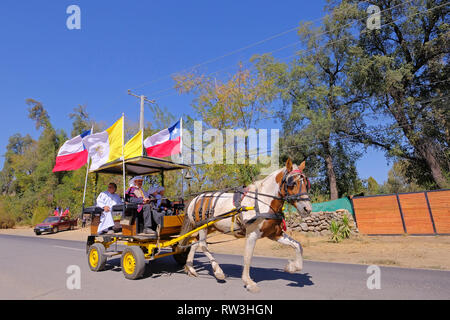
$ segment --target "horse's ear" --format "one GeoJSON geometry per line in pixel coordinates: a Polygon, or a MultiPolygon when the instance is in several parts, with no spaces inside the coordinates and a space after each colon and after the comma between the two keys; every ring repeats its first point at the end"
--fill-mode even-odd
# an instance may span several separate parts
{"type": "Polygon", "coordinates": [[[288,158],[286,162],[286,167],[288,172],[291,172],[293,168],[293,166],[292,162],[290,158],[288,158]]]}
{"type": "Polygon", "coordinates": [[[302,171],[306,168],[305,167],[306,165],[304,160],[299,166],[299,170],[302,171]]]}

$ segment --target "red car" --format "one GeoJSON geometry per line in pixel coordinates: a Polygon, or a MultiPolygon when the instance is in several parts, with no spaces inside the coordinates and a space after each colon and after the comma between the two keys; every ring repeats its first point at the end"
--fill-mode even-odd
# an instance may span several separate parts
{"type": "Polygon", "coordinates": [[[77,223],[77,219],[72,220],[67,216],[49,216],[41,223],[35,226],[34,231],[36,235],[40,235],[43,232],[57,233],[58,231],[69,230],[73,230],[77,223]]]}

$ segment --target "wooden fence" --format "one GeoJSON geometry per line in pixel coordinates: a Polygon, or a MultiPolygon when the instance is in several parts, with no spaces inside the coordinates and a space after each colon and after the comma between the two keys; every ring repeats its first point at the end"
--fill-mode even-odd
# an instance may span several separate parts
{"type": "Polygon", "coordinates": [[[352,203],[359,232],[363,234],[373,235],[386,234],[384,235],[405,234],[421,235],[438,234],[450,234],[450,189],[446,190],[442,190],[384,195],[361,197],[353,197],[352,203]]]}

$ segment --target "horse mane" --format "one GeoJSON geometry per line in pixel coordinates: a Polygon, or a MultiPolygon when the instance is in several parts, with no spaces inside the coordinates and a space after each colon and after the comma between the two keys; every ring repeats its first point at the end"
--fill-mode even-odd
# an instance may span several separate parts
{"type": "MultiPolygon", "coordinates": [[[[249,189],[256,188],[254,189],[258,188],[258,190],[260,190],[266,181],[274,175],[278,175],[285,167],[284,166],[271,173],[264,178],[260,180],[258,180],[249,185],[248,186],[249,189]]],[[[299,169],[298,168],[298,166],[294,164],[293,165],[293,170],[299,169]]]]}
{"type": "Polygon", "coordinates": [[[285,168],[283,167],[271,173],[264,178],[256,181],[249,185],[248,186],[249,189],[256,189],[260,190],[266,181],[274,175],[280,174],[278,173],[285,168]]]}

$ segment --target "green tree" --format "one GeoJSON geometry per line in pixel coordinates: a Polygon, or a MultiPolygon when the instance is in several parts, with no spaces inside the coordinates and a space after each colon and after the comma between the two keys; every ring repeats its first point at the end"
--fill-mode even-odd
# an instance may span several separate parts
{"type": "MultiPolygon", "coordinates": [[[[449,186],[449,171],[450,167],[449,148],[449,93],[448,76],[450,69],[448,63],[450,57],[449,42],[449,8],[445,1],[431,0],[416,0],[403,5],[401,1],[381,0],[376,3],[382,11],[382,25],[380,30],[366,30],[366,20],[356,20],[348,15],[342,16],[342,21],[352,21],[357,23],[360,29],[359,50],[354,53],[358,58],[351,71],[353,88],[361,92],[369,93],[373,98],[367,110],[374,111],[374,120],[363,125],[357,124],[347,133],[353,133],[360,142],[380,148],[386,151],[387,156],[407,162],[410,169],[407,174],[409,181],[415,181],[424,185],[431,185],[435,188],[444,188],[449,186]]],[[[357,8],[360,1],[353,0],[344,2],[357,8]]],[[[359,7],[363,13],[368,4],[359,7]]]]}
{"type": "Polygon", "coordinates": [[[392,167],[388,173],[388,178],[386,182],[380,187],[381,193],[391,194],[392,193],[413,192],[425,190],[428,188],[422,187],[418,185],[413,182],[411,183],[407,177],[406,172],[408,167],[405,161],[399,161],[394,163],[392,167]]]}
{"type": "Polygon", "coordinates": [[[72,127],[71,136],[74,137],[88,130],[93,126],[93,122],[90,118],[85,105],[78,105],[80,106],[74,108],[74,112],[69,114],[69,118],[72,119],[72,127]]]}
{"type": "Polygon", "coordinates": [[[375,195],[379,193],[380,189],[380,187],[376,180],[372,177],[369,177],[367,180],[367,186],[368,194],[371,195],[375,195]]]}
{"type": "Polygon", "coordinates": [[[27,149],[33,144],[33,140],[30,135],[22,136],[19,132],[10,137],[6,148],[7,150],[4,156],[5,157],[4,166],[0,174],[0,180],[1,190],[2,194],[8,194],[18,191],[16,190],[17,182],[15,179],[15,164],[19,158],[23,156],[27,149]]]}
{"type": "MultiPolygon", "coordinates": [[[[29,117],[36,121],[36,128],[44,127],[37,142],[36,151],[36,158],[37,164],[31,175],[32,181],[32,185],[28,187],[28,189],[34,191],[38,197],[37,204],[41,206],[51,207],[53,204],[54,191],[59,181],[58,176],[51,173],[55,163],[56,155],[60,145],[65,141],[59,141],[57,133],[51,124],[47,112],[43,107],[41,103],[35,101],[33,107],[29,109],[29,117]],[[39,111],[37,114],[35,111],[39,106],[39,111]]],[[[61,138],[66,139],[64,133],[61,138]]]]}
{"type": "MultiPolygon", "coordinates": [[[[195,95],[192,106],[196,114],[203,122],[206,128],[214,128],[219,130],[234,129],[240,128],[245,131],[256,126],[262,119],[271,114],[267,106],[274,97],[270,80],[265,78],[256,72],[245,69],[240,65],[239,70],[224,81],[203,75],[192,73],[178,75],[174,77],[176,90],[184,94],[190,93],[195,95]]],[[[258,165],[249,165],[249,157],[251,152],[249,148],[248,137],[245,137],[246,155],[244,164],[207,164],[193,167],[194,177],[196,183],[192,182],[192,185],[201,190],[213,188],[215,189],[225,187],[249,184],[255,179],[259,172],[258,165]]],[[[194,119],[187,117],[186,128],[192,128],[194,119]]],[[[226,147],[226,141],[224,141],[224,151],[226,147]]],[[[198,153],[201,150],[193,150],[198,153]]],[[[225,163],[225,152],[223,157],[225,163]]]]}
{"type": "Polygon", "coordinates": [[[30,98],[26,99],[26,103],[31,107],[29,108],[28,109],[29,113],[28,118],[33,120],[35,123],[36,130],[38,130],[42,128],[46,128],[49,126],[51,126],[49,117],[47,112],[44,108],[41,102],[38,101],[30,98]]]}

